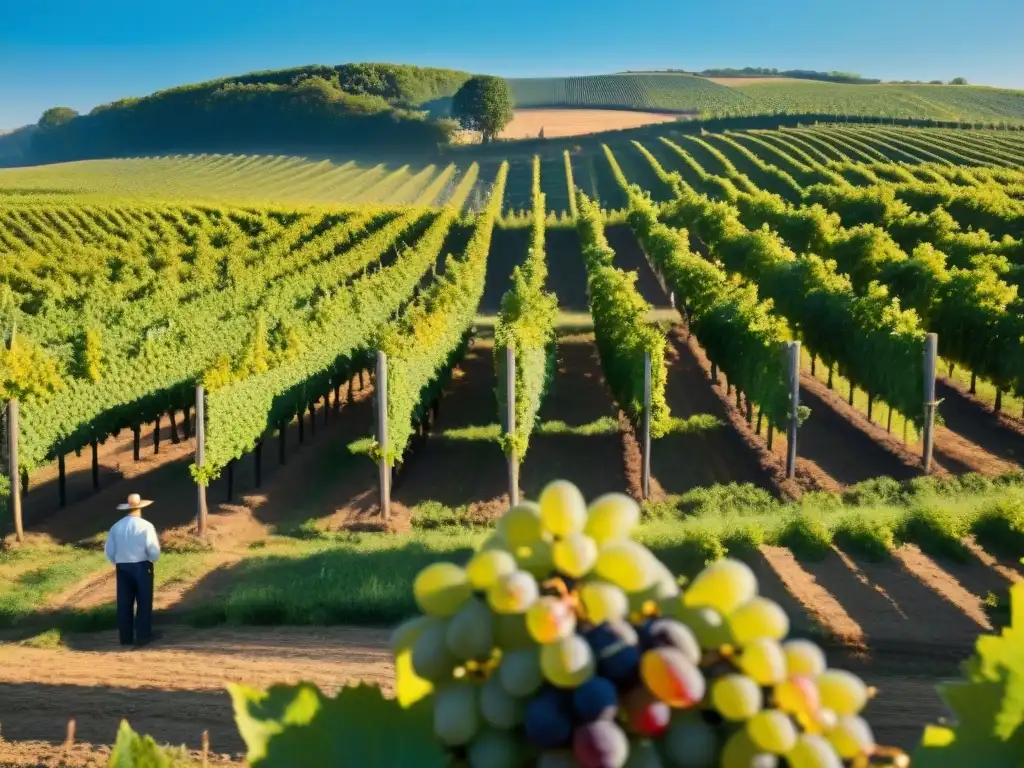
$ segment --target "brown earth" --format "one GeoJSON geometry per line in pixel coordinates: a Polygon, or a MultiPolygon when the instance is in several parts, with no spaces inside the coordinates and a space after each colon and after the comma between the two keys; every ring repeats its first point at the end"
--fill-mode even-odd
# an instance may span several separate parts
{"type": "Polygon", "coordinates": [[[673,122],[679,117],[673,114],[618,110],[580,109],[515,109],[513,119],[501,133],[500,138],[511,139],[537,138],[542,128],[546,138],[552,138],[596,133],[604,131],[628,129],[651,124],[673,122]]]}

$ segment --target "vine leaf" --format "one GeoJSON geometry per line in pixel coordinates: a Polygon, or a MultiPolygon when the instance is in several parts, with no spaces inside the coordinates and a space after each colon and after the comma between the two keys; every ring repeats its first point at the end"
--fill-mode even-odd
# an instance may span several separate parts
{"type": "Polygon", "coordinates": [[[987,768],[1017,768],[1024,763],[1024,583],[1019,582],[1011,588],[1013,624],[1000,635],[990,635],[979,638],[975,654],[964,666],[965,680],[939,686],[944,699],[957,718],[955,726],[928,726],[912,761],[915,768],[942,768],[967,765],[983,765],[987,768]]]}
{"type": "Polygon", "coordinates": [[[446,754],[433,734],[431,709],[426,701],[405,709],[395,700],[385,698],[378,687],[363,684],[344,688],[333,698],[325,696],[313,683],[303,682],[295,685],[274,685],[265,691],[234,684],[229,685],[239,731],[248,749],[247,763],[254,768],[297,768],[318,766],[395,768],[414,765],[418,768],[441,768],[447,764],[446,754]]]}
{"type": "Polygon", "coordinates": [[[172,762],[166,751],[155,742],[151,736],[139,736],[130,726],[127,720],[122,720],[118,732],[117,738],[108,763],[108,768],[171,768],[172,762]]]}

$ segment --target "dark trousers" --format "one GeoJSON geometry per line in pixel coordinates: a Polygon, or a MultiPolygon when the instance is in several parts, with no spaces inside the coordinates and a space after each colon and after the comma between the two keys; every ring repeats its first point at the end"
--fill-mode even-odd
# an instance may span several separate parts
{"type": "Polygon", "coordinates": [[[117,564],[116,569],[117,603],[117,621],[121,645],[129,645],[136,641],[142,642],[150,639],[152,634],[152,615],[154,584],[154,568],[152,562],[117,564]]]}

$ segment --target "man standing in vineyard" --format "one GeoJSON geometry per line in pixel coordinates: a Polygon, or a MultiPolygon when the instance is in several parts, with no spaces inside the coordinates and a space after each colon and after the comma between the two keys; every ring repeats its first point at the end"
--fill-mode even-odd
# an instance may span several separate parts
{"type": "Polygon", "coordinates": [[[126,503],[118,505],[118,509],[128,513],[110,529],[105,548],[107,558],[116,569],[117,619],[121,644],[142,646],[152,641],[152,615],[154,584],[154,564],[160,556],[160,548],[156,530],[152,523],[141,518],[141,510],[153,502],[141,499],[140,494],[131,494],[126,503]]]}

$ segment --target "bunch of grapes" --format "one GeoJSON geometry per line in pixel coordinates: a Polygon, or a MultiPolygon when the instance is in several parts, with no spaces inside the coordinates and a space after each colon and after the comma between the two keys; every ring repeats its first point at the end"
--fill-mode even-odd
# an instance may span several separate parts
{"type": "Polygon", "coordinates": [[[396,650],[411,649],[412,670],[433,685],[434,726],[437,737],[452,750],[454,763],[472,768],[660,768],[752,767],[826,768],[867,765],[884,758],[891,765],[906,764],[901,754],[876,747],[871,729],[860,713],[872,693],[857,676],[828,667],[822,649],[807,640],[785,640],[790,626],[785,612],[774,602],[759,595],[756,577],[744,563],[727,558],[709,566],[684,588],[652,552],[630,538],[640,519],[638,504],[623,494],[607,494],[588,504],[573,484],[557,480],[543,489],[538,502],[512,506],[498,521],[497,529],[463,568],[447,562],[430,565],[415,578],[414,595],[424,614],[398,627],[393,642],[396,650]]]}

